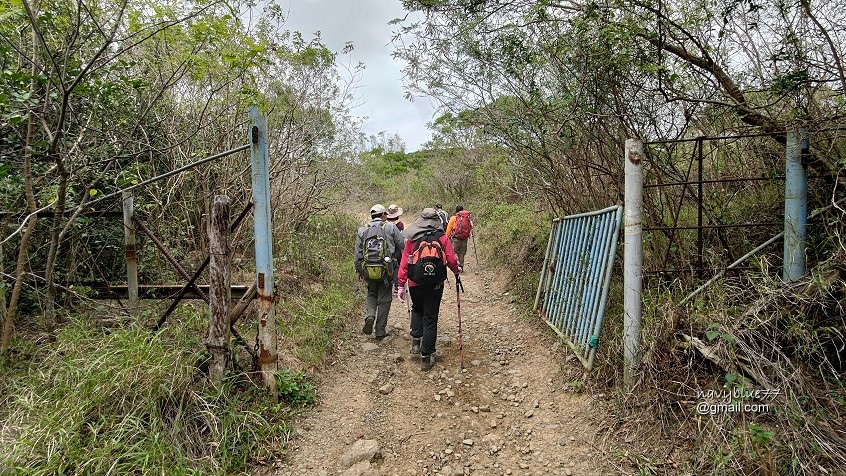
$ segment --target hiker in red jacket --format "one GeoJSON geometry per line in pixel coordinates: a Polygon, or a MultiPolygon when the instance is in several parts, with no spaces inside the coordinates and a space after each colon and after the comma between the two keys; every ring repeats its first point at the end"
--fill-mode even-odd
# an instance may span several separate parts
{"type": "Polygon", "coordinates": [[[456,214],[451,217],[446,229],[446,235],[450,238],[454,250],[458,257],[459,264],[463,269],[464,265],[464,260],[468,247],[467,243],[473,228],[473,223],[469,211],[465,210],[462,205],[456,205],[456,214]]]}
{"type": "Polygon", "coordinates": [[[457,275],[462,272],[450,241],[444,233],[437,212],[434,208],[425,208],[417,219],[402,232],[406,240],[398,274],[397,296],[402,303],[405,298],[405,284],[408,283],[410,296],[412,300],[411,322],[412,352],[421,354],[421,370],[428,371],[434,366],[435,358],[438,317],[448,268],[457,275]]]}

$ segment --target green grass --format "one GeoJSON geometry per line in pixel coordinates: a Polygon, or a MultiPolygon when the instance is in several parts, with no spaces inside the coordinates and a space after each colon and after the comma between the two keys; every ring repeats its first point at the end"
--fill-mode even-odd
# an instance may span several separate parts
{"type": "MultiPolygon", "coordinates": [[[[353,252],[358,224],[349,215],[331,214],[312,216],[297,235],[289,237],[284,246],[290,249],[297,249],[295,270],[298,280],[287,282],[287,290],[279,298],[277,323],[280,337],[286,341],[298,359],[312,367],[318,366],[332,350],[334,341],[352,316],[358,314],[364,300],[357,291],[357,284],[353,261],[353,252]]],[[[292,269],[283,264],[279,269],[292,269]]]]}
{"type": "Polygon", "coordinates": [[[17,474],[235,474],[246,471],[249,462],[286,437],[288,428],[282,415],[272,413],[272,403],[243,379],[232,379],[218,389],[207,385],[194,365],[199,349],[180,347],[180,335],[152,338],[148,330],[138,327],[103,332],[80,319],[61,330],[46,354],[32,361],[29,366],[3,375],[8,379],[3,401],[0,466],[17,474]]]}
{"type": "Polygon", "coordinates": [[[281,336],[293,344],[292,349],[296,356],[305,363],[311,366],[317,366],[332,349],[336,337],[345,326],[351,314],[351,309],[357,309],[362,303],[354,291],[354,286],[346,289],[324,289],[319,293],[303,296],[299,299],[281,304],[284,316],[284,322],[279,322],[279,331],[281,336]]]}
{"type": "MultiPolygon", "coordinates": [[[[471,211],[474,218],[475,243],[479,248],[478,253],[483,259],[498,267],[509,270],[509,291],[517,297],[517,303],[523,304],[523,310],[529,311],[533,303],[537,288],[552,220],[546,215],[538,212],[535,205],[528,202],[510,204],[488,202],[471,211]]],[[[471,266],[475,265],[475,256],[471,256],[472,248],[466,258],[471,266]]]]}
{"type": "MultiPolygon", "coordinates": [[[[78,316],[66,324],[49,344],[39,346],[25,340],[17,340],[12,358],[0,364],[0,423],[0,473],[36,475],[163,474],[246,474],[251,464],[277,455],[290,435],[289,417],[314,403],[318,395],[306,372],[283,369],[277,373],[278,404],[246,375],[229,372],[221,387],[211,386],[202,369],[208,355],[203,343],[209,317],[204,305],[180,305],[162,332],[154,336],[142,325],[105,329],[95,316],[78,316]]],[[[333,341],[362,303],[357,294],[352,259],[356,222],[342,213],[311,216],[301,229],[279,240],[276,267],[280,271],[277,322],[279,335],[302,361],[316,367],[333,351],[333,341]]],[[[149,321],[151,316],[141,316],[137,322],[149,321]]]]}
{"type": "Polygon", "coordinates": [[[304,372],[300,371],[281,370],[277,374],[277,384],[279,396],[281,401],[296,407],[302,407],[314,404],[316,396],[316,388],[308,379],[304,372]]]}

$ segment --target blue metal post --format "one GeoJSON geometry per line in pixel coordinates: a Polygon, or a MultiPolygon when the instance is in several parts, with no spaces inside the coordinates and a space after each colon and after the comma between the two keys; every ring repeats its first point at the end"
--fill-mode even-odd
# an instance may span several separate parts
{"type": "Polygon", "coordinates": [[[785,202],[785,225],[784,250],[783,279],[788,282],[796,281],[806,274],[806,261],[805,250],[807,235],[807,223],[808,205],[807,200],[808,186],[807,173],[802,162],[803,152],[808,150],[808,130],[804,128],[791,130],[787,135],[786,163],[785,202]]]}
{"type": "Polygon", "coordinates": [[[139,302],[138,285],[138,263],[136,243],[136,231],[134,217],[134,199],[131,191],[122,191],[123,209],[123,216],[125,253],[127,268],[127,281],[128,307],[131,313],[137,312],[139,302]]]}
{"type": "Polygon", "coordinates": [[[253,106],[249,113],[251,121],[250,135],[248,139],[251,146],[252,190],[254,205],[254,216],[258,309],[259,326],[258,331],[258,354],[264,385],[276,399],[277,397],[275,376],[277,369],[276,325],[273,294],[274,286],[269,171],[267,136],[267,121],[265,116],[260,114],[257,107],[253,106]]]}

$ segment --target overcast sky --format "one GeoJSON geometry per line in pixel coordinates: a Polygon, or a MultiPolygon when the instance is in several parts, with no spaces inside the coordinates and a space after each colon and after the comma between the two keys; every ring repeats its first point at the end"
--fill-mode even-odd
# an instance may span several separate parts
{"type": "Polygon", "coordinates": [[[402,64],[392,59],[391,31],[397,26],[388,24],[392,19],[405,16],[400,0],[290,0],[280,2],[290,13],[284,28],[301,32],[305,39],[311,39],[315,31],[320,31],[323,44],[335,52],[340,52],[346,42],[353,42],[354,50],[349,58],[352,65],[361,62],[366,66],[357,91],[359,105],[353,111],[354,115],[368,118],[365,123],[365,132],[369,135],[384,131],[389,135],[398,133],[407,145],[407,152],[417,151],[432,136],[424,124],[433,120],[434,107],[427,98],[416,98],[412,103],[404,98],[401,76],[402,64]]]}

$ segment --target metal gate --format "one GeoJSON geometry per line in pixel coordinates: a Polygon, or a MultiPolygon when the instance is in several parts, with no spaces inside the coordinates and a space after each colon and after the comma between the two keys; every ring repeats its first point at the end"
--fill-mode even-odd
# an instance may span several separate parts
{"type": "Polygon", "coordinates": [[[546,323],[570,346],[587,370],[592,369],[605,309],[624,207],[617,205],[602,210],[574,215],[554,220],[549,239],[533,309],[539,310],[546,323]]]}

